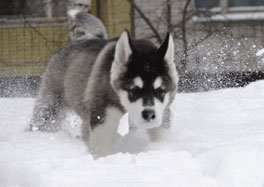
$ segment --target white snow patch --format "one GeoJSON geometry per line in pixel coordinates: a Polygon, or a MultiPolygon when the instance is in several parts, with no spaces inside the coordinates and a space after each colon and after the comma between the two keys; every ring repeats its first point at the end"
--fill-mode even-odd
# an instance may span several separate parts
{"type": "Polygon", "coordinates": [[[244,12],[242,13],[232,13],[220,14],[216,14],[206,17],[205,15],[204,17],[200,16],[193,16],[192,18],[194,22],[200,22],[217,21],[246,21],[259,20],[263,20],[264,18],[264,13],[262,12],[244,12]]]}
{"type": "MultiPolygon", "coordinates": [[[[18,99],[4,98],[0,99],[0,187],[56,187],[60,186],[67,187],[92,187],[96,186],[105,187],[113,186],[142,187],[148,186],[157,187],[165,186],[202,187],[230,186],[235,187],[264,187],[264,81],[260,81],[243,88],[228,89],[203,93],[178,94],[171,108],[173,116],[172,126],[175,131],[163,141],[158,143],[152,143],[146,151],[135,154],[128,154],[118,153],[94,161],[83,142],[63,130],[57,133],[29,132],[25,131],[29,123],[33,106],[34,99],[18,99]]],[[[122,146],[133,146],[138,147],[142,145],[140,141],[131,142],[122,146]]],[[[72,123],[77,123],[74,119],[72,123]]]]}
{"type": "Polygon", "coordinates": [[[72,137],[80,137],[82,136],[81,131],[82,120],[75,112],[71,110],[67,110],[65,115],[65,119],[63,119],[62,124],[63,124],[61,128],[66,132],[68,132],[71,136],[72,137]]]}
{"type": "Polygon", "coordinates": [[[264,54],[264,48],[262,49],[260,49],[256,54],[256,56],[260,56],[264,54]]]}

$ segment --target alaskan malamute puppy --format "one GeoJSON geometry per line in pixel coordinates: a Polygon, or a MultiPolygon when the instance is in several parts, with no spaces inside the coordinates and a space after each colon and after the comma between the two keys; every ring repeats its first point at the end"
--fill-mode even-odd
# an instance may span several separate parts
{"type": "Polygon", "coordinates": [[[73,109],[81,118],[83,122],[82,127],[82,136],[93,155],[102,156],[109,154],[113,144],[118,136],[117,129],[120,119],[124,113],[128,112],[129,116],[129,125],[131,129],[144,128],[151,132],[151,140],[158,138],[159,130],[168,125],[170,117],[169,106],[173,99],[177,89],[178,77],[174,61],[174,44],[172,36],[169,33],[160,48],[157,47],[149,41],[145,40],[132,40],[127,31],[123,31],[119,39],[110,41],[99,39],[85,39],[74,42],[57,53],[52,57],[43,76],[39,94],[35,104],[33,115],[30,126],[32,130],[53,130],[56,119],[57,120],[59,111],[66,107],[73,109]]]}

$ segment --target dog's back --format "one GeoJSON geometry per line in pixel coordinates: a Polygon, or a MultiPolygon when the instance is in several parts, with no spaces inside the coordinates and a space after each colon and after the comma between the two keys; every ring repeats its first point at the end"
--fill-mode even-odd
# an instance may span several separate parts
{"type": "MultiPolygon", "coordinates": [[[[97,56],[102,49],[108,42],[102,39],[82,39],[84,40],[79,40],[72,43],[53,55],[43,75],[42,76],[42,80],[37,100],[34,109],[33,117],[31,121],[31,127],[39,128],[45,130],[50,127],[51,128],[48,124],[53,121],[54,121],[59,110],[63,107],[68,106],[77,109],[77,112],[85,110],[82,105],[84,97],[83,93],[87,85],[88,80],[97,56]]],[[[46,130],[55,130],[53,129],[48,129],[46,130]]]]}

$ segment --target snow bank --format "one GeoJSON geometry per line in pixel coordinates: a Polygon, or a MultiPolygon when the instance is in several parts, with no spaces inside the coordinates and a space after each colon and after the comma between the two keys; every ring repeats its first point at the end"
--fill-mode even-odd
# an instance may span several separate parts
{"type": "Polygon", "coordinates": [[[243,21],[262,20],[264,19],[264,15],[263,12],[245,12],[241,13],[235,13],[217,14],[213,15],[209,17],[202,17],[194,16],[193,19],[196,22],[200,22],[217,21],[243,21]]]}
{"type": "Polygon", "coordinates": [[[122,186],[133,187],[144,186],[150,186],[211,187],[217,186],[252,187],[264,187],[264,85],[264,81],[259,81],[244,88],[228,89],[204,93],[186,94],[178,94],[172,106],[173,116],[173,126],[171,134],[163,142],[152,144],[147,152],[142,152],[137,155],[120,153],[96,160],[91,157],[82,141],[68,133],[69,129],[56,133],[26,132],[25,130],[29,122],[34,99],[0,99],[0,187],[56,187],[61,186],[65,187],[122,186]]]}

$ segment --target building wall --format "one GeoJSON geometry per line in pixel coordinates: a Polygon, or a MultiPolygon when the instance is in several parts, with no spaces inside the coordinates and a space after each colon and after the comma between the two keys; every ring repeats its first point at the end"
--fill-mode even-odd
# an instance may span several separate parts
{"type": "Polygon", "coordinates": [[[42,24],[36,27],[24,26],[19,25],[11,27],[0,27],[0,77],[19,76],[39,76],[43,72],[49,58],[50,58],[51,54],[63,47],[68,41],[68,30],[67,25],[63,24],[54,25],[48,23],[42,24]]]}
{"type": "MultiPolygon", "coordinates": [[[[68,27],[68,23],[66,15],[66,5],[67,1],[53,1],[58,3],[52,3],[53,11],[52,18],[47,18],[43,2],[48,0],[25,0],[26,6],[25,12],[14,15],[15,14],[7,15],[1,15],[0,20],[0,77],[34,76],[38,76],[42,74],[51,55],[55,52],[62,48],[69,42],[68,27]]],[[[110,38],[119,36],[123,29],[131,30],[131,6],[127,1],[121,0],[100,0],[101,6],[101,15],[100,17],[106,26],[110,38]]],[[[96,1],[93,0],[91,9],[92,13],[96,15],[96,1]]]]}
{"type": "MultiPolygon", "coordinates": [[[[233,71],[237,72],[242,71],[253,71],[264,70],[264,66],[255,55],[258,50],[264,48],[264,20],[255,20],[225,21],[210,21],[202,22],[196,19],[198,14],[193,1],[192,1],[188,10],[187,18],[189,18],[186,26],[188,46],[189,48],[187,69],[191,72],[197,73],[202,72],[210,72],[215,73],[233,71]]],[[[166,0],[154,0],[152,1],[136,0],[137,4],[147,16],[161,35],[164,37],[167,31],[166,12],[166,0]]],[[[135,36],[138,38],[152,38],[155,43],[157,41],[149,27],[139,15],[138,13],[135,13],[135,36]]],[[[183,8],[186,1],[182,0],[171,0],[172,5],[171,17],[172,25],[175,26],[181,24],[183,8]]],[[[173,32],[176,45],[176,62],[179,64],[183,54],[183,46],[182,41],[181,26],[179,27],[174,27],[173,32]]]]}
{"type": "MultiPolygon", "coordinates": [[[[162,36],[166,36],[165,35],[167,31],[167,20],[166,18],[167,10],[166,3],[165,5],[166,0],[154,0],[150,1],[140,0],[135,0],[135,2],[145,14],[162,36]]],[[[149,27],[136,11],[137,10],[134,10],[134,14],[135,14],[134,18],[135,28],[134,27],[135,33],[135,37],[137,38],[141,38],[150,37],[154,34],[150,31],[149,27]]],[[[171,20],[174,25],[178,24],[181,20],[181,14],[184,4],[185,0],[171,0],[171,15],[172,19],[171,20]]]]}
{"type": "Polygon", "coordinates": [[[132,21],[131,12],[131,6],[129,2],[125,0],[101,0],[99,1],[101,9],[100,11],[100,15],[99,16],[96,10],[96,1],[94,0],[92,2],[92,13],[98,16],[102,21],[105,25],[110,38],[113,38],[119,36],[124,29],[131,31],[131,25],[132,21]]]}

